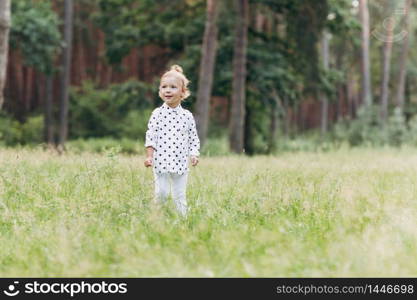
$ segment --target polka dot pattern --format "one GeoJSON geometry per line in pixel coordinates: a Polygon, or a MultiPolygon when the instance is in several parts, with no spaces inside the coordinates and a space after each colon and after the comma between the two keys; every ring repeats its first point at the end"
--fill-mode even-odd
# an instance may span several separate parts
{"type": "Polygon", "coordinates": [[[151,146],[155,149],[154,156],[154,162],[153,167],[158,174],[169,173],[176,173],[181,175],[189,171],[188,162],[189,156],[199,156],[200,143],[197,132],[194,118],[191,112],[183,108],[179,105],[174,108],[169,107],[165,102],[162,106],[157,108],[153,111],[148,123],[148,128],[146,135],[145,147],[151,146]]]}

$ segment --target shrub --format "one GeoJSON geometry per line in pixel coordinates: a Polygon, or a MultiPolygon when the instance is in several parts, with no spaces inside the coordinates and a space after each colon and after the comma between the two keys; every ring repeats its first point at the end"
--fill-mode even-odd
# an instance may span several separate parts
{"type": "Polygon", "coordinates": [[[406,120],[403,114],[399,108],[395,108],[392,114],[388,120],[387,126],[386,131],[387,129],[388,143],[394,146],[401,145],[408,142],[408,137],[410,136],[411,130],[409,130],[406,120]]]}
{"type": "Polygon", "coordinates": [[[208,138],[203,146],[200,151],[201,155],[208,156],[212,156],[225,155],[230,154],[229,145],[227,138],[228,137],[224,135],[222,136],[214,137],[210,137],[208,138]]]}
{"type": "Polygon", "coordinates": [[[6,146],[14,145],[20,143],[20,142],[22,138],[22,130],[19,122],[18,121],[13,119],[7,115],[3,113],[2,113],[0,117],[0,140],[3,145],[8,145],[6,146]]]}
{"type": "Polygon", "coordinates": [[[69,123],[70,121],[70,138],[76,138],[109,137],[117,138],[121,138],[127,135],[132,138],[140,138],[145,134],[145,130],[152,108],[151,89],[147,84],[138,81],[132,80],[127,82],[119,84],[115,84],[106,89],[99,89],[90,81],[84,82],[81,88],[74,89],[71,93],[70,112],[69,123]]]}
{"type": "Polygon", "coordinates": [[[3,145],[8,146],[22,145],[31,144],[37,144],[42,143],[43,139],[43,116],[33,116],[28,118],[25,123],[21,123],[7,115],[3,113],[0,117],[0,141],[3,145]]]}
{"type": "Polygon", "coordinates": [[[128,154],[144,154],[145,151],[143,143],[130,139],[125,138],[121,139],[107,138],[90,138],[88,139],[78,139],[67,142],[66,147],[69,152],[78,153],[86,152],[99,153],[104,153],[109,151],[112,149],[117,149],[117,152],[128,154]]]}
{"type": "Polygon", "coordinates": [[[383,145],[399,146],[403,144],[408,144],[417,142],[417,118],[412,118],[408,124],[403,114],[400,109],[395,108],[385,124],[382,123],[379,116],[379,108],[376,106],[370,106],[372,107],[359,109],[357,118],[353,120],[345,120],[340,122],[335,125],[332,134],[333,139],[337,141],[346,141],[352,146],[358,146],[362,145],[371,146],[385,146],[383,145]]]}
{"type": "Polygon", "coordinates": [[[135,139],[137,140],[144,141],[145,136],[147,128],[147,123],[150,116],[152,112],[152,109],[145,109],[143,110],[133,110],[128,112],[127,116],[123,119],[119,125],[119,131],[118,135],[124,137],[131,139],[135,139]]]}
{"type": "Polygon", "coordinates": [[[417,115],[415,115],[409,120],[408,125],[408,131],[406,132],[404,140],[408,142],[407,143],[413,146],[417,146],[417,115]]]}
{"type": "Polygon", "coordinates": [[[21,129],[22,133],[21,138],[21,144],[37,143],[35,144],[43,143],[43,140],[44,117],[40,115],[39,116],[35,116],[31,117],[28,118],[25,123],[21,124],[21,129]]]}

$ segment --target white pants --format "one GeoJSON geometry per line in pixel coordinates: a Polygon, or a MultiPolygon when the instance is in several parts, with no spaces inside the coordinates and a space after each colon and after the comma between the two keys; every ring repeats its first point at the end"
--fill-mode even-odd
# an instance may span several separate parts
{"type": "Polygon", "coordinates": [[[170,193],[170,180],[172,184],[172,197],[177,209],[182,216],[185,216],[187,213],[186,190],[186,186],[187,182],[188,172],[181,175],[175,173],[171,173],[157,174],[155,171],[154,175],[155,181],[155,201],[162,204],[166,202],[170,193]]]}

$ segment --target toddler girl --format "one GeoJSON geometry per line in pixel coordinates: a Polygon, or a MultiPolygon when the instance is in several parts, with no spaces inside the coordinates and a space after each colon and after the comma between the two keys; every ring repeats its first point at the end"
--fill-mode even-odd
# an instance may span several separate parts
{"type": "Polygon", "coordinates": [[[195,167],[198,163],[200,143],[197,133],[194,117],[191,112],[181,107],[181,102],[190,95],[188,88],[188,79],[184,76],[182,68],[177,65],[173,65],[170,70],[162,75],[159,88],[159,96],[165,103],[153,111],[148,123],[148,127],[145,144],[147,157],[144,163],[146,167],[153,166],[153,170],[155,182],[155,200],[159,203],[165,203],[170,193],[170,180],[172,183],[172,196],[177,209],[182,216],[186,216],[187,212],[186,191],[187,178],[189,169],[188,166],[188,158],[195,167]]]}

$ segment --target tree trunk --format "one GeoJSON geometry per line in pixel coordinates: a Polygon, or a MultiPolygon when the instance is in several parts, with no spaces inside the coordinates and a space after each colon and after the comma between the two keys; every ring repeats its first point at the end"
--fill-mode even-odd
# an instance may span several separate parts
{"type": "Polygon", "coordinates": [[[32,102],[33,94],[33,85],[34,87],[33,80],[33,75],[34,71],[33,67],[28,66],[23,68],[25,68],[25,73],[24,94],[24,106],[25,118],[30,111],[32,102]]]}
{"type": "MultiPolygon", "coordinates": [[[[406,77],[405,84],[405,90],[404,105],[407,105],[405,104],[410,103],[411,93],[410,81],[410,77],[406,77]]],[[[413,115],[413,113],[409,111],[404,111],[404,114],[407,121],[411,120],[410,119],[413,115]]]]}
{"type": "MultiPolygon", "coordinates": [[[[336,121],[339,122],[343,120],[345,116],[346,98],[347,98],[346,93],[347,80],[344,81],[337,84],[337,95],[336,110],[337,112],[336,117],[336,121]]],[[[335,64],[335,68],[341,72],[344,68],[344,59],[347,45],[346,41],[342,41],[342,43],[338,45],[337,49],[335,51],[336,59],[335,64]]],[[[342,72],[345,73],[345,71],[342,72]]]]}
{"type": "Polygon", "coordinates": [[[58,147],[62,151],[65,147],[65,143],[67,139],[68,135],[68,109],[70,77],[71,65],[72,34],[73,26],[73,0],[65,0],[65,19],[64,34],[65,46],[63,52],[63,68],[61,80],[61,88],[60,111],[60,116],[59,143],[58,147]]]}
{"type": "Polygon", "coordinates": [[[53,121],[53,75],[47,75],[46,78],[46,87],[45,108],[45,117],[44,122],[45,136],[45,140],[48,145],[54,145],[53,121]]]}
{"type": "MultiPolygon", "coordinates": [[[[328,128],[328,100],[327,95],[324,94],[326,93],[322,93],[321,106],[321,132],[322,136],[327,132],[328,128]]],[[[322,52],[323,67],[327,72],[329,65],[329,38],[327,32],[323,32],[322,41],[322,52]]]]}
{"type": "Polygon", "coordinates": [[[10,0],[1,0],[0,3],[0,109],[2,108],[4,101],[4,95],[3,93],[5,85],[7,69],[8,55],[9,33],[11,24],[10,0]]]}
{"type": "Polygon", "coordinates": [[[212,89],[213,75],[214,71],[217,43],[217,37],[218,29],[217,25],[218,7],[218,0],[207,0],[207,8],[205,28],[202,49],[202,57],[200,63],[200,69],[197,95],[196,110],[196,123],[201,145],[204,145],[207,136],[210,112],[210,101],[212,89]]]}
{"type": "Polygon", "coordinates": [[[346,83],[339,83],[337,89],[337,101],[336,112],[337,110],[336,117],[336,121],[338,122],[342,121],[345,117],[345,111],[346,93],[346,83]]]}
{"type": "Polygon", "coordinates": [[[291,122],[290,110],[290,106],[288,102],[287,98],[284,97],[283,102],[283,107],[284,117],[283,115],[284,120],[282,126],[283,124],[283,131],[285,136],[288,137],[290,136],[291,122]]]}
{"type": "MultiPolygon", "coordinates": [[[[252,112],[250,109],[246,109],[244,127],[244,138],[243,143],[244,151],[246,155],[251,155],[255,154],[256,148],[255,150],[254,140],[256,133],[254,129],[254,123],[253,119],[252,112]]],[[[250,101],[246,101],[246,105],[250,105],[249,104],[250,101]]],[[[249,100],[253,101],[253,98],[249,100]]]]}
{"type": "Polygon", "coordinates": [[[270,112],[270,125],[269,127],[270,131],[268,145],[268,153],[271,153],[275,151],[277,142],[276,140],[277,136],[278,118],[278,102],[280,101],[276,100],[276,105],[272,105],[270,112]]]}
{"type": "Polygon", "coordinates": [[[383,56],[383,68],[381,84],[381,96],[380,105],[381,105],[380,109],[381,118],[384,124],[386,122],[388,115],[388,108],[389,86],[388,88],[390,73],[390,66],[392,49],[393,25],[393,19],[388,17],[387,22],[387,31],[386,40],[384,41],[383,56]]]}
{"type": "Polygon", "coordinates": [[[356,115],[356,109],[355,92],[354,88],[355,82],[351,74],[347,74],[346,93],[347,100],[348,106],[348,115],[350,120],[354,119],[356,115]]]}
{"type": "Polygon", "coordinates": [[[247,41],[248,13],[248,0],[235,0],[237,11],[237,20],[235,30],[234,55],[233,60],[233,72],[232,95],[231,120],[230,121],[230,146],[232,151],[236,153],[240,153],[244,152],[244,132],[245,110],[245,99],[246,63],[247,41]]]}
{"type": "Polygon", "coordinates": [[[369,20],[369,14],[367,0],[359,0],[359,4],[360,20],[362,28],[361,49],[362,54],[361,58],[362,78],[362,103],[368,106],[372,104],[371,78],[370,69],[369,46],[369,37],[370,33],[369,20]]]}
{"type": "Polygon", "coordinates": [[[397,91],[396,98],[396,105],[402,112],[404,109],[405,87],[407,69],[406,64],[408,56],[409,42],[409,24],[410,14],[411,0],[407,0],[405,5],[404,28],[406,34],[404,38],[403,45],[401,51],[399,66],[399,75],[397,91]]]}

